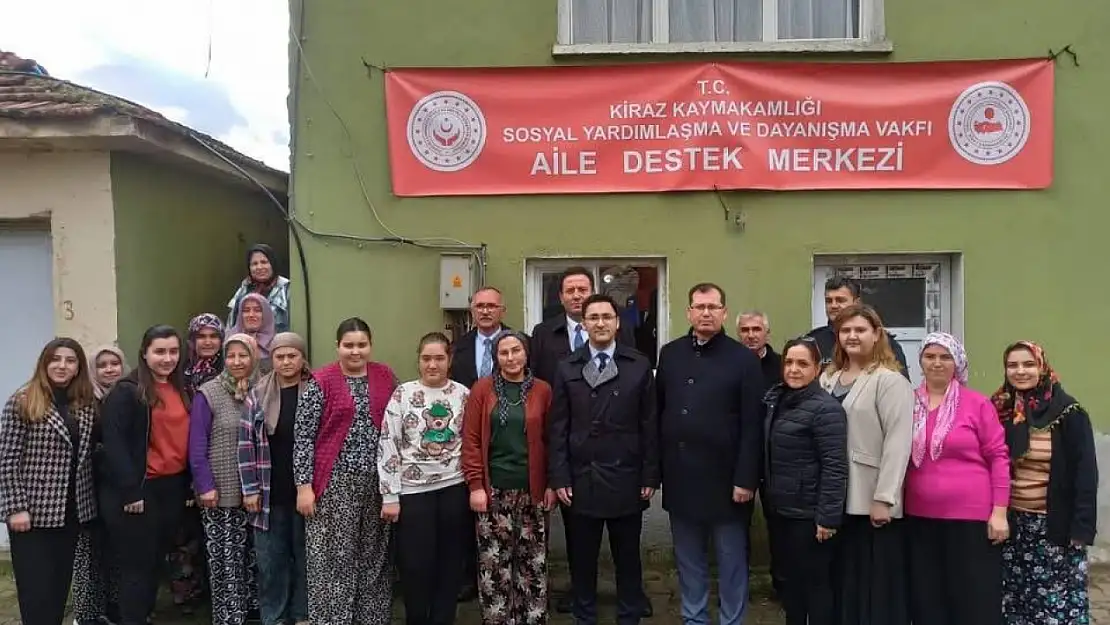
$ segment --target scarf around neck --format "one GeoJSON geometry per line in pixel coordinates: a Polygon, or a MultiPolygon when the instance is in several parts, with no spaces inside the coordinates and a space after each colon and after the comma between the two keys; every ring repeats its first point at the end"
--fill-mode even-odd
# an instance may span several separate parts
{"type": "Polygon", "coordinates": [[[915,467],[920,467],[928,447],[929,457],[934,461],[940,458],[946,438],[952,427],[959,408],[959,399],[961,387],[967,384],[969,363],[963,344],[952,335],[941,332],[935,332],[927,335],[922,343],[922,351],[929,346],[936,345],[944,348],[953,358],[955,365],[955,371],[939,407],[931,440],[927,441],[927,425],[929,410],[929,393],[925,380],[914,392],[915,400],[913,417],[911,459],[915,467]]]}
{"type": "MultiPolygon", "coordinates": [[[[521,333],[514,330],[503,329],[494,336],[492,346],[493,357],[494,361],[493,366],[494,391],[497,398],[497,406],[499,425],[504,426],[508,423],[510,400],[507,395],[506,389],[509,382],[503,376],[496,356],[499,343],[506,338],[516,338],[524,348],[526,359],[528,355],[528,343],[526,337],[521,333]]],[[[520,382],[521,388],[520,405],[526,404],[528,395],[534,384],[534,377],[531,370],[526,367],[524,373],[524,379],[520,382]]]]}
{"type": "Polygon", "coordinates": [[[233,397],[236,401],[241,402],[245,400],[250,389],[257,380],[258,362],[258,348],[253,338],[246,334],[236,333],[226,339],[223,346],[222,354],[225,359],[229,346],[238,343],[246,347],[251,358],[250,369],[247,376],[241,379],[236,379],[225,366],[223,371],[219,375],[220,386],[233,397]]]}
{"type": "Polygon", "coordinates": [[[1021,458],[1029,452],[1031,431],[1043,431],[1052,427],[1069,411],[1078,407],[1078,402],[1063,390],[1057,374],[1049,363],[1042,347],[1033,341],[1018,341],[1005,350],[1003,358],[1004,369],[1006,357],[1015,350],[1024,349],[1032,354],[1040,372],[1038,382],[1034,388],[1026,391],[1017,390],[1006,378],[991,398],[1004,428],[1011,459],[1021,458]]]}
{"type": "Polygon", "coordinates": [[[204,313],[192,319],[189,324],[188,332],[189,361],[184,373],[186,390],[189,396],[194,395],[200,386],[222,372],[223,360],[218,352],[210,357],[199,357],[196,345],[197,336],[202,329],[211,329],[217,332],[222,344],[224,337],[224,325],[217,316],[210,313],[204,313]]]}

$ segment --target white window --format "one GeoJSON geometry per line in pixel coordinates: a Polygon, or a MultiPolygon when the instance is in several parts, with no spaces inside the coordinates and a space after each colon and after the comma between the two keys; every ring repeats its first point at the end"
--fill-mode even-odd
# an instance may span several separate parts
{"type": "Polygon", "coordinates": [[[894,336],[904,350],[911,379],[916,384],[922,380],[919,355],[926,333],[942,330],[959,335],[963,326],[957,282],[953,277],[959,270],[959,258],[948,255],[923,256],[894,255],[890,256],[818,256],[814,262],[812,320],[815,327],[825,325],[824,282],[835,275],[860,281],[862,302],[876,308],[888,331],[894,336]]]}
{"type": "Polygon", "coordinates": [[[549,318],[564,314],[559,295],[561,273],[569,267],[583,267],[593,274],[596,291],[612,295],[625,309],[621,315],[622,325],[632,325],[637,348],[654,362],[659,349],[666,343],[669,320],[667,312],[666,265],[665,260],[657,257],[641,257],[593,258],[563,258],[527,259],[525,266],[525,307],[526,331],[531,332],[535,325],[549,318]]]}
{"type": "Polygon", "coordinates": [[[556,54],[699,52],[789,51],[856,51],[877,52],[890,51],[891,46],[885,39],[883,0],[558,0],[560,21],[556,54]]]}

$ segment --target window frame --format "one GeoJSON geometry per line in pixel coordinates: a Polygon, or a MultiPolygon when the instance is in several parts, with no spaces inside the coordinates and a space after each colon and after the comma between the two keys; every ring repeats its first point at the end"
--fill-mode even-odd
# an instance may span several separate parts
{"type": "Polygon", "coordinates": [[[599,282],[601,267],[622,264],[654,267],[657,271],[658,283],[656,337],[657,351],[670,341],[670,325],[668,267],[667,258],[662,256],[613,255],[615,256],[566,256],[524,257],[524,293],[523,312],[526,332],[531,332],[536,323],[543,321],[543,291],[542,276],[547,273],[561,272],[567,268],[577,266],[585,267],[593,272],[595,285],[599,282]],[[540,309],[536,309],[537,302],[540,309]]]}
{"type": "Polygon", "coordinates": [[[748,42],[669,42],[669,0],[652,0],[652,41],[645,43],[573,43],[573,0],[558,0],[558,29],[556,43],[553,49],[553,56],[631,54],[792,53],[888,53],[893,51],[893,44],[886,39],[885,26],[884,0],[860,0],[860,37],[849,39],[777,39],[778,12],[778,0],[763,0],[763,40],[748,42]]]}

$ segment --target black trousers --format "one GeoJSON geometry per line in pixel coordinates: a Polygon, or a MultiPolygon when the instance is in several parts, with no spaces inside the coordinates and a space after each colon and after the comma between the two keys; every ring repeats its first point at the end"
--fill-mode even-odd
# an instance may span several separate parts
{"type": "Polygon", "coordinates": [[[914,625],[1002,625],[1002,545],[992,545],[988,538],[986,522],[906,517],[906,526],[909,557],[911,618],[914,625]]]}
{"type": "Polygon", "coordinates": [[[571,512],[574,528],[568,548],[572,587],[574,605],[573,610],[576,625],[594,625],[598,622],[597,605],[597,584],[598,566],[603,530],[608,529],[609,545],[615,568],[617,599],[617,622],[621,625],[634,625],[639,623],[645,608],[640,544],[642,524],[642,513],[607,519],[591,517],[571,512]]]}
{"type": "Polygon", "coordinates": [[[467,540],[473,537],[473,517],[469,508],[469,491],[463,483],[433,491],[401,496],[401,513],[396,527],[397,563],[400,576],[407,625],[451,625],[455,622],[458,594],[463,582],[467,540]]]}
{"type": "Polygon", "coordinates": [[[65,610],[72,578],[79,528],[77,520],[71,520],[62,528],[33,528],[26,532],[10,532],[10,549],[21,619],[23,625],[61,625],[65,615],[65,610]]]}
{"type": "Polygon", "coordinates": [[[832,625],[836,624],[834,582],[835,537],[822,543],[816,540],[816,525],[812,519],[791,519],[773,515],[775,529],[770,535],[772,551],[777,561],[781,577],[779,591],[787,625],[832,625]]]}
{"type": "MultiPolygon", "coordinates": [[[[780,555],[777,551],[776,533],[778,529],[780,518],[761,501],[761,511],[764,518],[767,534],[770,560],[769,565],[769,572],[771,577],[773,590],[777,598],[781,600],[782,587],[784,579],[783,562],[784,555],[780,555]]],[[[752,553],[751,544],[751,531],[747,532],[748,549],[749,561],[752,553]]]]}
{"type": "Polygon", "coordinates": [[[118,493],[111,491],[104,492],[101,497],[101,513],[107,524],[113,554],[120,567],[120,625],[144,625],[154,606],[162,567],[180,524],[188,487],[186,475],[179,475],[147,479],[143,489],[144,511],[138,515],[123,511],[124,502],[118,493]]]}
{"type": "Polygon", "coordinates": [[[477,553],[477,534],[476,530],[477,522],[477,515],[471,511],[467,511],[469,515],[468,534],[464,544],[464,570],[461,588],[476,591],[478,582],[477,553]]]}

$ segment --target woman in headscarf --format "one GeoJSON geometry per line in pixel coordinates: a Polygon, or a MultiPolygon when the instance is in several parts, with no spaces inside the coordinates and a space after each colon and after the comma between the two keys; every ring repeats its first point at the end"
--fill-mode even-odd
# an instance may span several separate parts
{"type": "Polygon", "coordinates": [[[260,378],[248,397],[247,408],[240,422],[239,435],[239,471],[242,483],[243,500],[253,531],[254,547],[258,564],[260,614],[263,625],[279,625],[290,622],[301,625],[308,622],[305,552],[305,520],[296,510],[296,487],[293,474],[294,424],[299,398],[311,376],[306,357],[306,347],[303,339],[295,333],[285,332],[275,336],[271,344],[274,371],[260,378]]]}
{"type": "MultiPolygon", "coordinates": [[[[174,549],[170,552],[171,584],[174,603],[187,615],[192,613],[196,602],[204,596],[207,577],[202,524],[199,511],[194,498],[187,500],[180,528],[175,538],[174,549]]],[[[219,317],[211,313],[203,313],[193,318],[189,323],[187,339],[186,367],[184,371],[185,389],[191,399],[200,386],[219,375],[223,370],[223,359],[221,355],[225,331],[224,326],[219,317]]]]}
{"type": "Polygon", "coordinates": [[[968,363],[964,346],[950,334],[937,332],[926,335],[919,357],[925,380],[915,391],[911,461],[905,478],[905,504],[909,555],[911,620],[917,624],[1001,625],[1002,572],[1001,545],[1009,536],[1007,514],[1010,492],[1009,458],[997,413],[987,397],[967,387],[968,363]]]}
{"type": "Polygon", "coordinates": [[[384,625],[390,622],[392,597],[389,524],[384,521],[377,466],[378,446],[385,409],[398,383],[389,366],[371,360],[372,338],[369,326],[363,319],[351,318],[339,323],[336,334],[337,361],[315,371],[298,403],[295,421],[294,463],[298,512],[306,517],[306,565],[310,622],[324,625],[384,625]]]}
{"type": "Polygon", "coordinates": [[[189,460],[195,490],[200,506],[205,533],[209,568],[209,584],[212,594],[212,625],[242,625],[252,605],[258,601],[252,570],[253,554],[249,540],[247,513],[243,507],[241,482],[238,470],[238,433],[245,400],[256,379],[257,349],[252,338],[244,334],[232,334],[224,341],[224,370],[218,377],[203,384],[194,398],[190,413],[189,460]]]}
{"type": "Polygon", "coordinates": [[[492,345],[494,360],[493,375],[479,379],[472,388],[465,409],[463,424],[462,470],[470,492],[470,508],[478,514],[477,533],[478,548],[479,596],[483,622],[492,625],[529,623],[542,625],[547,619],[547,574],[546,553],[548,516],[557,498],[547,484],[546,428],[551,399],[551,388],[546,382],[534,377],[528,366],[528,338],[521,332],[506,330],[496,336],[492,345]]]}
{"type": "Polygon", "coordinates": [[[247,294],[254,293],[258,294],[268,301],[273,311],[275,333],[289,331],[289,280],[277,274],[275,253],[271,247],[265,244],[255,244],[247,252],[247,274],[228,304],[229,311],[228,326],[234,325],[239,316],[239,308],[243,299],[247,294]]]}
{"type": "Polygon", "coordinates": [[[259,372],[264,374],[270,372],[272,365],[270,361],[271,342],[275,334],[275,323],[273,310],[267,300],[262,296],[256,293],[250,293],[243,297],[239,306],[239,316],[234,324],[229,330],[230,334],[242,333],[251,337],[256,343],[259,354],[259,372]]]}
{"type": "Polygon", "coordinates": [[[1002,612],[1006,625],[1038,625],[1046,623],[1090,624],[1087,551],[1096,534],[1096,497],[1099,479],[1091,422],[1086,410],[1063,389],[1041,346],[1029,341],[1019,341],[1006,348],[1003,357],[1005,380],[991,398],[1002,422],[1012,465],[1010,507],[1011,538],[1003,547],[1003,583],[1002,612]]]}
{"type": "MultiPolygon", "coordinates": [[[[118,568],[109,559],[110,549],[106,528],[102,519],[97,518],[82,527],[78,540],[74,566],[72,590],[74,619],[80,625],[91,625],[95,623],[112,623],[118,621],[118,568]]],[[[113,384],[129,372],[123,352],[115,345],[104,345],[90,352],[88,367],[91,377],[94,394],[98,402],[102,402],[113,384]]],[[[93,427],[93,438],[91,446],[93,450],[94,485],[103,478],[104,465],[102,455],[101,425],[98,417],[93,427]]]]}

